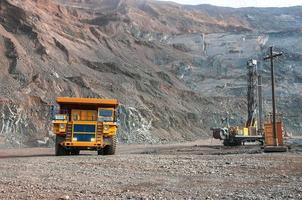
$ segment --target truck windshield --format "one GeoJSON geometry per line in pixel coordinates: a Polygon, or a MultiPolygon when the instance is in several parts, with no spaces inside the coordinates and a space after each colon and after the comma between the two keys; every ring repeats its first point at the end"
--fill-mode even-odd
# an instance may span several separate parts
{"type": "Polygon", "coordinates": [[[104,117],[112,117],[113,115],[113,111],[111,110],[99,110],[99,116],[104,117]]]}

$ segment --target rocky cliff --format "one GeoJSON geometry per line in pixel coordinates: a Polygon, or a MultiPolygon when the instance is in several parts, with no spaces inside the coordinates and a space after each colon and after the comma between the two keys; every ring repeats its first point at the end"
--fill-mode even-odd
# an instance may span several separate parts
{"type": "MultiPolygon", "coordinates": [[[[5,145],[36,145],[46,143],[51,135],[49,107],[57,96],[67,96],[117,98],[121,103],[121,125],[118,139],[122,142],[145,142],[149,143],[191,140],[209,135],[211,126],[219,125],[221,116],[231,115],[234,121],[239,121],[246,117],[246,68],[245,64],[248,58],[261,59],[266,53],[268,47],[274,45],[277,50],[285,52],[284,56],[276,62],[278,107],[280,111],[285,113],[288,130],[296,135],[301,133],[301,121],[302,47],[302,7],[284,8],[246,8],[238,9],[214,7],[206,5],[196,6],[185,6],[172,3],[142,0],[2,0],[0,3],[0,111],[0,144],[5,145]]],[[[269,69],[266,63],[261,62],[259,67],[264,77],[265,88],[265,110],[269,112],[270,106],[269,69]]]]}

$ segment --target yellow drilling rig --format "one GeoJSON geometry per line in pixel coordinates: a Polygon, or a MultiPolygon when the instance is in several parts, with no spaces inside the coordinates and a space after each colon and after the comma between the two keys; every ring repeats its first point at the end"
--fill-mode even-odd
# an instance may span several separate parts
{"type": "Polygon", "coordinates": [[[284,126],[283,122],[282,115],[276,114],[274,90],[274,73],[273,58],[277,57],[282,55],[282,53],[273,53],[273,47],[270,47],[270,55],[265,57],[264,60],[270,59],[271,63],[271,71],[272,93],[272,102],[273,112],[267,116],[264,122],[262,103],[263,105],[262,88],[262,80],[260,76],[257,71],[257,60],[249,60],[247,63],[248,72],[247,77],[248,77],[247,81],[248,85],[247,92],[247,97],[248,115],[246,123],[242,126],[230,126],[227,122],[227,126],[222,128],[210,128],[213,132],[213,138],[223,140],[223,144],[226,146],[234,146],[243,144],[248,141],[253,142],[259,141],[261,144],[265,144],[264,149],[265,152],[283,152],[287,151],[287,147],[285,146],[283,141],[284,133],[284,126]]]}
{"type": "Polygon", "coordinates": [[[223,144],[226,146],[235,146],[240,145],[246,142],[254,142],[259,141],[262,145],[264,142],[264,135],[263,137],[264,128],[262,108],[262,81],[261,77],[257,72],[257,60],[249,60],[247,63],[248,72],[247,76],[248,78],[247,82],[248,82],[247,94],[248,112],[247,120],[244,124],[236,126],[229,126],[228,119],[227,117],[224,121],[228,122],[227,123],[226,127],[212,128],[211,129],[213,132],[213,138],[223,140],[223,144]],[[258,96],[258,102],[256,101],[258,96]]]}

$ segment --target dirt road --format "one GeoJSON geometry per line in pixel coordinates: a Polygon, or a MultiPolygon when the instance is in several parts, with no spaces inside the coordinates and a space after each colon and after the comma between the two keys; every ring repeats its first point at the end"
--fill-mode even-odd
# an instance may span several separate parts
{"type": "Polygon", "coordinates": [[[119,145],[118,154],[113,156],[98,156],[93,152],[84,152],[79,156],[57,157],[53,156],[53,149],[43,148],[19,149],[0,149],[0,199],[302,199],[302,149],[299,145],[292,148],[291,152],[285,153],[263,154],[259,146],[248,146],[232,148],[223,147],[216,143],[200,141],[193,143],[166,145],[119,145]]]}

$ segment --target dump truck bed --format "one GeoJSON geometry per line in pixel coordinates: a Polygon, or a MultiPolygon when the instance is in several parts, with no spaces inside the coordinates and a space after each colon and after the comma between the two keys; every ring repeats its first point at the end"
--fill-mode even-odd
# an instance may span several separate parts
{"type": "Polygon", "coordinates": [[[58,97],[56,100],[56,101],[59,105],[62,104],[72,104],[89,105],[113,105],[117,106],[118,104],[118,100],[114,99],[106,99],[88,98],[83,98],[65,97],[58,97]]]}

